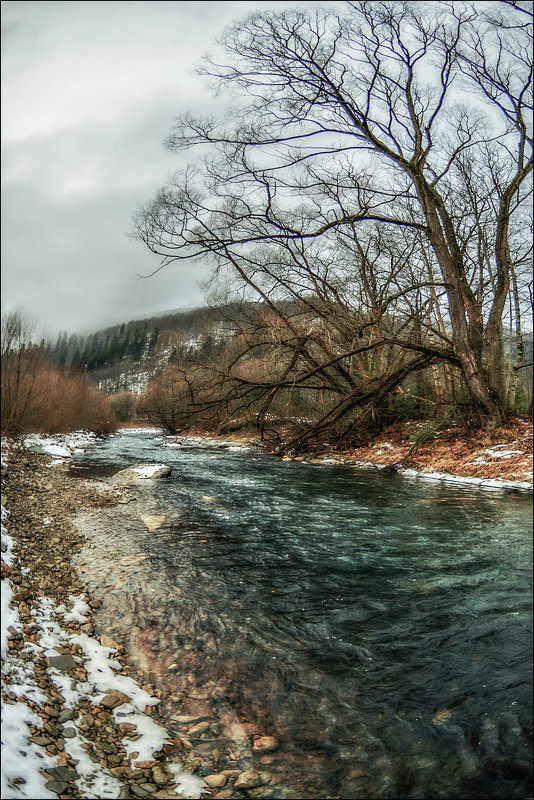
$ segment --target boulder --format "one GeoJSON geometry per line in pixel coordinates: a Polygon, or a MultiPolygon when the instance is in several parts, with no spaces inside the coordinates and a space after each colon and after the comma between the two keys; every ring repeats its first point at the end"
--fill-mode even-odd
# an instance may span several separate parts
{"type": "Polygon", "coordinates": [[[139,463],[127,468],[116,473],[114,477],[127,480],[138,479],[156,479],[166,477],[171,473],[171,466],[159,463],[146,463],[148,464],[139,463]]]}

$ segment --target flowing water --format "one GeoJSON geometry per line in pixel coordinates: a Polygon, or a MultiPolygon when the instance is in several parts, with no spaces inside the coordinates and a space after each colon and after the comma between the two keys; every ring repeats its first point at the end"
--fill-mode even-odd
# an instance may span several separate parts
{"type": "Polygon", "coordinates": [[[96,622],[122,643],[162,695],[160,714],[176,735],[188,737],[183,714],[214,723],[192,743],[205,761],[199,774],[235,766],[270,771],[271,784],[248,791],[248,796],[284,798],[528,798],[531,778],[531,622],[531,498],[527,495],[437,485],[352,468],[285,462],[255,451],[235,452],[184,439],[181,447],[162,447],[164,440],[151,432],[113,437],[77,458],[81,475],[104,475],[138,462],[165,462],[173,467],[169,479],[138,481],[130,504],[82,515],[79,523],[89,539],[77,565],[91,591],[104,601],[96,622]],[[267,755],[250,750],[253,734],[276,736],[279,748],[267,755]]]}

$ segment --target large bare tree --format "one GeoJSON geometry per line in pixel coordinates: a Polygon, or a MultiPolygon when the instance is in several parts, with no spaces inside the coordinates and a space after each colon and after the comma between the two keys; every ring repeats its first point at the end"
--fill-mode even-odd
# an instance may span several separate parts
{"type": "Polygon", "coordinates": [[[224,34],[221,60],[207,60],[202,70],[234,99],[224,119],[179,117],[167,142],[171,151],[203,145],[208,151],[195,167],[177,174],[136,217],[136,235],[162,258],[161,266],[194,258],[212,258],[215,273],[243,290],[244,297],[258,297],[283,329],[276,342],[281,355],[273,376],[252,380],[238,370],[239,357],[225,366],[224,380],[248,396],[254,383],[254,399],[266,408],[280,389],[303,388],[331,398],[315,426],[325,426],[357,409],[369,409],[410,373],[441,362],[460,370],[478,423],[488,426],[500,425],[506,410],[504,315],[512,292],[515,298],[530,245],[524,216],[532,167],[532,110],[531,17],[524,3],[373,2],[349,2],[343,12],[321,10],[256,13],[224,34]]]}

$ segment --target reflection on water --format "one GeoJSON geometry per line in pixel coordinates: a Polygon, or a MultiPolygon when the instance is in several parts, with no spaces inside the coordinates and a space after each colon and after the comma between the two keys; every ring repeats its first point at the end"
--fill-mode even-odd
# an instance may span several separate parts
{"type": "Polygon", "coordinates": [[[183,715],[211,721],[211,729],[199,733],[195,744],[213,771],[229,767],[268,769],[279,784],[249,790],[248,796],[304,798],[432,798],[522,798],[528,795],[531,772],[531,498],[407,482],[401,476],[361,473],[349,468],[283,463],[267,456],[191,446],[163,450],[154,435],[122,435],[88,452],[78,460],[82,466],[121,468],[135,462],[161,460],[173,466],[171,477],[136,492],[137,502],[88,515],[81,521],[89,539],[79,564],[89,588],[104,599],[98,622],[121,640],[163,693],[160,710],[177,735],[188,737],[183,715]],[[251,734],[274,734],[281,746],[267,756],[251,751],[251,734]]]}

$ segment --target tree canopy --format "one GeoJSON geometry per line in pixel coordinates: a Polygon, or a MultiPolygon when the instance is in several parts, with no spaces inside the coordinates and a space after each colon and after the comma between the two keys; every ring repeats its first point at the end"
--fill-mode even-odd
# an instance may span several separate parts
{"type": "Polygon", "coordinates": [[[170,150],[205,147],[195,166],[179,172],[135,217],[136,235],[161,257],[161,267],[195,258],[211,258],[216,279],[242,297],[262,300],[268,313],[263,332],[248,332],[230,361],[214,370],[222,393],[254,402],[262,415],[278,393],[305,390],[320,397],[311,428],[318,429],[341,419],[363,419],[412,372],[440,366],[442,385],[457,373],[466,392],[477,424],[499,425],[510,404],[520,363],[508,364],[504,327],[514,328],[520,349],[523,316],[533,293],[529,269],[532,242],[529,209],[532,163],[532,17],[527,3],[395,2],[348,2],[343,12],[319,8],[256,13],[226,31],[222,38],[223,55],[218,61],[207,59],[200,70],[229,96],[229,112],[220,119],[179,116],[166,143],[170,150]],[[274,358],[251,378],[251,353],[267,343],[274,358]]]}

